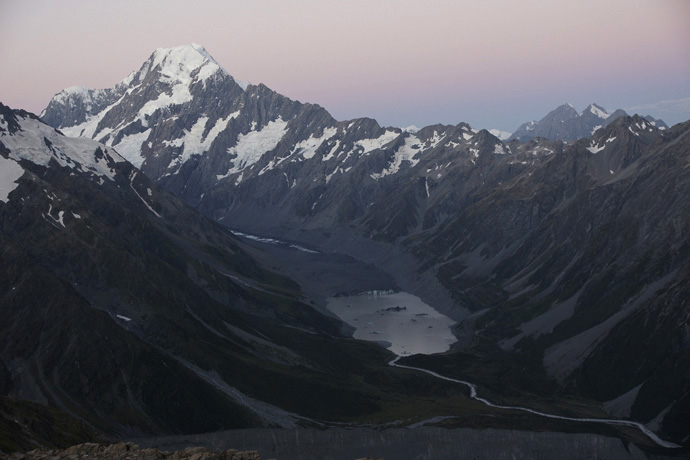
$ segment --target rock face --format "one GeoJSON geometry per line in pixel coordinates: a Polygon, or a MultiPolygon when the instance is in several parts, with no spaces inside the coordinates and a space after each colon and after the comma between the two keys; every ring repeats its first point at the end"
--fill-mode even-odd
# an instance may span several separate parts
{"type": "Polygon", "coordinates": [[[68,460],[85,458],[103,460],[162,460],[166,459],[173,460],[261,460],[256,451],[246,451],[228,450],[217,452],[201,447],[191,447],[180,451],[172,452],[161,451],[157,449],[140,449],[138,445],[131,443],[122,443],[107,445],[88,443],[76,445],[61,451],[41,449],[31,451],[24,454],[17,453],[9,456],[0,454],[0,459],[15,460],[50,460],[58,458],[68,460]]]}
{"type": "MultiPolygon", "coordinates": [[[[592,136],[597,129],[603,128],[620,117],[628,114],[624,111],[619,109],[610,114],[602,107],[592,103],[579,114],[571,104],[565,104],[549,112],[542,120],[523,123],[507,140],[517,140],[525,142],[538,137],[552,140],[571,141],[592,136]]],[[[646,120],[659,129],[668,129],[667,125],[661,120],[657,120],[650,116],[645,116],[646,120]]]]}

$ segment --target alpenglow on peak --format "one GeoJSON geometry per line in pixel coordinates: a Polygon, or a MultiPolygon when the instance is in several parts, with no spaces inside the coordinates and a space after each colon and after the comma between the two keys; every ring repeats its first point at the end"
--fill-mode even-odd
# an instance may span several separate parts
{"type": "MultiPolygon", "coordinates": [[[[142,68],[139,72],[143,71],[147,73],[158,69],[160,75],[173,81],[184,81],[193,78],[198,81],[203,81],[210,77],[220,70],[227,76],[231,76],[229,72],[219,64],[203,46],[196,43],[169,48],[158,48],[152,53],[147,62],[148,66],[146,69],[142,68]]],[[[235,80],[244,91],[249,83],[237,80],[235,80]]],[[[136,73],[135,72],[122,82],[128,84],[132,80],[136,73]]]]}

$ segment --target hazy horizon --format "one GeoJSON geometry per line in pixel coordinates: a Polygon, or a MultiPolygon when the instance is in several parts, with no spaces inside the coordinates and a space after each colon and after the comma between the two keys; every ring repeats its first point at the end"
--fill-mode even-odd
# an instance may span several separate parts
{"type": "Polygon", "coordinates": [[[151,1],[106,3],[71,0],[62,2],[5,0],[0,8],[0,59],[4,71],[0,76],[0,102],[39,113],[56,93],[67,87],[110,88],[140,66],[155,49],[199,42],[234,78],[263,84],[292,99],[319,104],[339,120],[368,116],[387,126],[470,123],[474,127],[513,131],[523,122],[538,118],[567,101],[580,111],[593,101],[611,111],[618,108],[662,119],[670,124],[690,119],[690,29],[690,2],[682,0],[612,0],[605,2],[525,1],[491,0],[487,2],[382,0],[345,2],[334,4],[310,0],[237,2],[201,1],[192,6],[180,1],[151,1]]]}

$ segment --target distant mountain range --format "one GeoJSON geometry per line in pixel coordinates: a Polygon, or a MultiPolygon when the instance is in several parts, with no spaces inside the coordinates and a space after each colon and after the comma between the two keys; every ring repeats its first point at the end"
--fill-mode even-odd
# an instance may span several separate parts
{"type": "MultiPolygon", "coordinates": [[[[602,107],[592,103],[579,114],[571,104],[564,104],[550,112],[541,120],[528,122],[521,125],[513,134],[509,136],[508,140],[517,140],[525,142],[538,137],[552,140],[573,141],[578,139],[592,136],[596,130],[607,126],[621,116],[627,116],[626,112],[621,109],[616,110],[610,114],[602,107]]],[[[661,120],[657,120],[650,116],[643,117],[654,126],[660,129],[668,129],[667,125],[661,120]]]]}
{"type": "MultiPolygon", "coordinates": [[[[291,386],[313,379],[346,395],[340,406],[303,409],[309,415],[338,410],[362,413],[373,409],[369,383],[353,392],[311,372],[325,365],[314,346],[331,346],[322,336],[338,334],[332,321],[314,313],[300,301],[294,286],[248,255],[242,245],[164,191],[230,228],[301,242],[327,252],[345,254],[387,270],[401,287],[417,294],[462,321],[455,331],[460,340],[453,354],[414,358],[416,362],[457,376],[470,375],[483,386],[509,399],[519,393],[594,398],[611,414],[640,421],[671,440],[686,444],[690,435],[689,327],[690,297],[690,123],[667,128],[661,121],[607,111],[593,104],[580,113],[566,104],[530,126],[524,125],[505,142],[486,130],[477,131],[465,123],[411,129],[385,128],[366,118],[337,122],[319,105],[298,103],[263,86],[237,82],[198,45],[156,50],[140,69],[109,90],[68,89],[53,97],[41,119],[66,135],[89,137],[101,142],[98,160],[80,168],[87,176],[70,193],[92,193],[96,209],[130,223],[128,229],[103,227],[104,240],[116,245],[97,259],[126,261],[134,253],[131,271],[91,269],[74,275],[60,261],[73,259],[54,248],[92,242],[94,235],[41,247],[19,246],[17,260],[48,259],[40,267],[58,266],[67,291],[74,289],[111,316],[102,318],[116,323],[117,313],[145,325],[132,330],[158,347],[197,364],[207,352],[229,384],[291,412],[299,409],[275,395],[258,377],[250,385],[230,370],[241,364],[255,366],[244,345],[246,333],[260,350],[258,336],[273,344],[289,342],[291,364],[307,362],[291,386]],[[277,285],[293,291],[289,302],[266,324],[253,314],[277,301],[233,281],[233,276],[274,293],[277,285]],[[157,298],[153,286],[161,281],[177,306],[129,306],[130,299],[157,298]],[[164,232],[166,246],[150,243],[158,238],[128,237],[131,227],[164,232]],[[226,365],[198,339],[198,333],[218,344],[235,360],[226,365]],[[194,296],[211,296],[203,316],[192,308],[199,299],[174,289],[187,284],[194,296]],[[219,299],[251,307],[247,315],[216,306],[219,299]],[[283,336],[282,321],[317,334],[283,336]],[[116,308],[107,303],[111,275],[118,283],[116,308]],[[142,267],[160,263],[159,275],[149,284],[142,267]],[[99,194],[100,179],[110,188],[106,197],[99,194]],[[113,148],[143,172],[118,159],[113,148]],[[241,331],[220,325],[239,322],[241,331]],[[121,169],[110,184],[108,171],[121,169]],[[184,219],[168,212],[183,209],[184,219]],[[198,241],[213,241],[209,249],[198,241]],[[173,337],[187,337],[180,345],[173,337]]],[[[19,185],[38,192],[30,195],[21,188],[11,190],[1,213],[32,195],[38,201],[27,221],[45,222],[35,240],[52,242],[47,232],[85,223],[69,213],[85,214],[85,197],[70,207],[51,199],[52,184],[33,185],[23,174],[19,185]]],[[[281,361],[269,367],[261,353],[257,373],[279,384],[292,376],[281,361]]],[[[57,153],[44,153],[55,157],[55,184],[67,186],[71,163],[57,153]]],[[[24,317],[14,311],[5,322],[19,330],[24,317]]],[[[45,181],[46,166],[31,166],[36,181],[45,181]]],[[[234,408],[247,424],[258,423],[253,413],[234,408]]],[[[22,233],[5,230],[9,248],[22,233]]],[[[50,145],[68,141],[52,131],[50,145]]],[[[232,403],[209,393],[208,403],[232,403]]],[[[3,149],[4,161],[23,163],[3,149]]],[[[7,290],[18,284],[8,273],[7,290]]],[[[81,245],[66,254],[82,254],[81,245]]],[[[26,270],[30,262],[7,272],[26,270]]],[[[189,378],[202,378],[194,367],[189,378]]],[[[338,348],[339,357],[354,352],[338,348]]],[[[317,394],[332,395],[321,386],[317,394]]]]}

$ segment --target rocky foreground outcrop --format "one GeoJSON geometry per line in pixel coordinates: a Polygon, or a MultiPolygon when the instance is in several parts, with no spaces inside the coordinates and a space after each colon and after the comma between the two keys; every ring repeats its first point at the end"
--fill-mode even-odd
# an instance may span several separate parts
{"type": "MultiPolygon", "coordinates": [[[[164,459],[175,460],[261,460],[258,451],[240,451],[232,449],[218,452],[202,447],[189,447],[183,450],[172,452],[164,451],[153,448],[142,449],[135,443],[120,443],[109,445],[105,445],[93,443],[85,443],[70,447],[64,450],[37,449],[26,453],[15,453],[11,455],[0,454],[0,460],[28,460],[89,459],[112,460],[160,460],[164,459]]],[[[361,460],[384,460],[380,459],[366,458],[361,460]]]]}
{"type": "Polygon", "coordinates": [[[124,460],[159,460],[163,459],[178,460],[261,460],[257,451],[238,451],[234,449],[216,452],[203,447],[191,447],[175,452],[168,452],[153,448],[142,449],[135,443],[121,443],[106,445],[91,443],[85,443],[70,447],[64,450],[38,449],[25,453],[15,453],[11,455],[0,454],[0,460],[28,460],[89,459],[124,460]]]}

